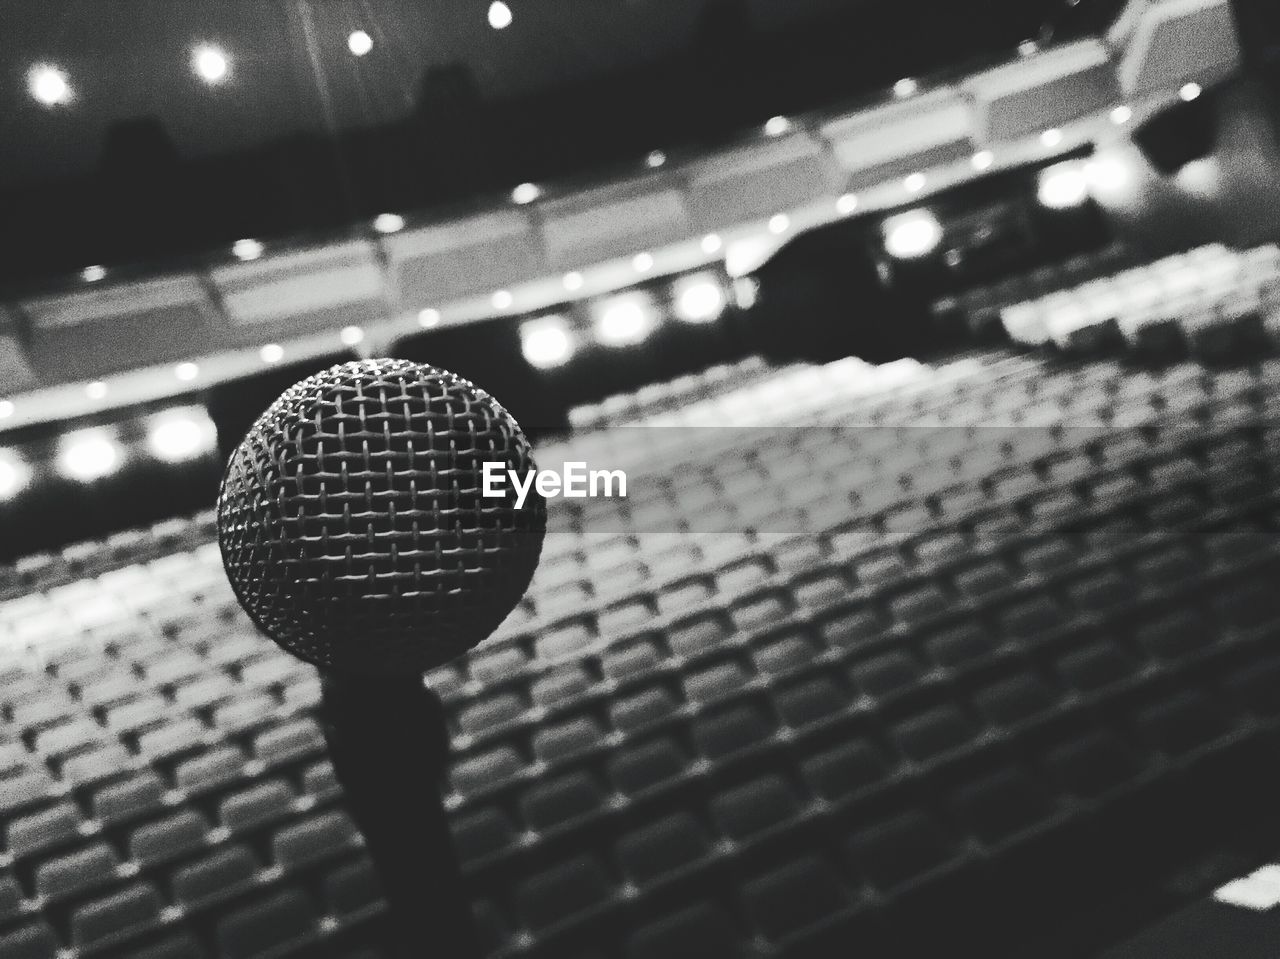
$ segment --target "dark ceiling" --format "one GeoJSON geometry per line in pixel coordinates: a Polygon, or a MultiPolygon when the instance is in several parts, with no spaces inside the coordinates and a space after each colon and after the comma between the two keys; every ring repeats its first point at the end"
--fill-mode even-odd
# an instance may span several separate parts
{"type": "Polygon", "coordinates": [[[82,266],[199,254],[241,236],[280,236],[345,228],[379,211],[461,204],[524,180],[570,177],[611,164],[632,163],[655,147],[675,155],[776,114],[832,105],[882,90],[900,76],[930,74],[975,61],[1006,58],[1023,38],[1057,39],[1095,30],[1114,14],[1119,0],[588,0],[507,0],[513,21],[502,31],[489,26],[489,0],[3,0],[0,27],[0,280],[11,285],[82,266]],[[29,92],[32,69],[55,66],[70,88],[66,103],[42,106],[29,92]],[[193,68],[193,52],[205,44],[226,54],[227,74],[219,83],[204,82],[193,68]],[[349,36],[359,29],[373,44],[363,57],[352,54],[349,36]]]}

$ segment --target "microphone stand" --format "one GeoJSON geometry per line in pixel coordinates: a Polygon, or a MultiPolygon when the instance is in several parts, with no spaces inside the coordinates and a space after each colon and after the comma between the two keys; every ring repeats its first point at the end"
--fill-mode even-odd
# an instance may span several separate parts
{"type": "Polygon", "coordinates": [[[477,959],[481,955],[466,891],[440,792],[448,764],[449,740],[442,703],[420,677],[367,677],[322,672],[321,719],[337,779],[344,789],[348,809],[363,834],[389,906],[389,920],[395,944],[406,959],[439,956],[454,959],[477,959]]]}

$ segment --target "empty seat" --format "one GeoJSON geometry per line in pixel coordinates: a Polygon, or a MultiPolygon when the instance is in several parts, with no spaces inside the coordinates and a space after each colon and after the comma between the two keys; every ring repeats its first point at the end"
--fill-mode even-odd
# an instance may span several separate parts
{"type": "Polygon", "coordinates": [[[638,928],[628,941],[628,959],[702,959],[736,956],[742,953],[744,948],[741,935],[734,920],[722,909],[710,902],[701,902],[638,928]]]}
{"type": "Polygon", "coordinates": [[[627,832],[617,841],[616,848],[618,860],[627,878],[639,886],[660,878],[665,874],[694,862],[709,854],[712,847],[706,831],[689,813],[673,813],[647,826],[627,832]]]}
{"type": "Polygon", "coordinates": [[[294,795],[288,783],[280,779],[270,779],[225,797],[219,804],[219,822],[232,832],[249,830],[261,825],[287,817],[292,811],[294,795]]]}
{"type": "Polygon", "coordinates": [[[603,867],[593,856],[584,855],[556,865],[518,883],[514,896],[520,916],[525,925],[534,930],[544,929],[587,909],[603,904],[613,894],[613,884],[603,867]]]}
{"type": "Polygon", "coordinates": [[[1052,811],[1052,805],[1042,789],[1025,774],[1015,769],[1005,769],[958,789],[955,803],[961,817],[984,843],[994,844],[1020,831],[1031,827],[1049,817],[1052,811]]]}
{"type": "Polygon", "coordinates": [[[464,794],[478,791],[495,785],[517,775],[525,768],[525,763],[511,746],[502,746],[479,754],[461,757],[453,766],[451,777],[454,788],[464,794]]]}
{"type": "Polygon", "coordinates": [[[163,904],[155,887],[148,883],[135,883],[108,896],[78,906],[71,915],[71,938],[74,946],[84,948],[109,939],[125,937],[143,930],[158,921],[163,904]]]}
{"type": "Polygon", "coordinates": [[[860,824],[847,840],[846,848],[853,866],[878,887],[890,889],[919,878],[954,859],[953,845],[933,819],[919,812],[905,812],[887,820],[860,824]]]}
{"type": "Polygon", "coordinates": [[[626,794],[634,793],[672,779],[682,774],[687,767],[690,759],[674,738],[664,737],[622,749],[606,763],[610,779],[616,789],[626,794]]]}
{"type": "Polygon", "coordinates": [[[230,895],[253,885],[257,878],[259,867],[257,861],[247,847],[238,844],[223,848],[176,870],[173,875],[172,882],[175,897],[181,905],[189,905],[214,896],[230,895]]]}
{"type": "Polygon", "coordinates": [[[460,858],[465,861],[490,855],[512,846],[517,842],[519,831],[509,815],[502,810],[491,805],[476,809],[468,810],[454,819],[452,825],[455,844],[460,858]]]}
{"type": "Polygon", "coordinates": [[[338,916],[350,916],[379,907],[382,902],[382,891],[375,871],[369,859],[362,860],[343,866],[326,876],[324,882],[326,903],[329,912],[338,916]]]}
{"type": "Polygon", "coordinates": [[[12,920],[16,918],[23,913],[25,898],[15,876],[10,872],[0,873],[0,927],[12,920]]]}
{"type": "Polygon", "coordinates": [[[79,811],[73,802],[65,800],[47,808],[12,819],[6,829],[6,849],[13,858],[25,858],[37,852],[70,842],[78,836],[82,821],[79,811]]]}
{"type": "Polygon", "coordinates": [[[602,808],[606,800],[606,791],[593,775],[585,772],[575,772],[533,784],[522,797],[520,803],[523,818],[533,829],[547,829],[588,814],[602,808]]]}
{"type": "Polygon", "coordinates": [[[904,753],[914,759],[921,761],[971,743],[979,730],[977,724],[956,706],[945,704],[927,710],[923,713],[905,718],[893,724],[893,735],[904,753]]]}
{"type": "Polygon", "coordinates": [[[628,695],[620,695],[608,705],[611,723],[620,731],[629,732],[648,724],[666,719],[682,707],[681,701],[671,689],[664,685],[653,685],[628,695]]]}
{"type": "Polygon", "coordinates": [[[598,745],[607,733],[601,723],[592,716],[582,715],[538,727],[534,732],[532,741],[535,755],[540,759],[548,762],[584,751],[598,745]]]}
{"type": "Polygon", "coordinates": [[[272,839],[273,858],[276,863],[286,869],[295,869],[353,848],[360,843],[360,834],[346,813],[340,810],[331,810],[291,824],[276,832],[272,839]]]}
{"type": "Polygon", "coordinates": [[[93,795],[92,806],[94,817],[105,824],[136,818],[160,807],[165,791],[164,783],[156,773],[148,768],[99,788],[93,795]]]}
{"type": "Polygon", "coordinates": [[[292,890],[279,893],[264,901],[239,909],[217,922],[216,936],[222,953],[227,959],[251,959],[269,951],[288,945],[305,943],[317,934],[319,917],[313,904],[301,892],[292,890]]]}
{"type": "Polygon", "coordinates": [[[732,788],[713,797],[710,802],[713,817],[719,830],[728,837],[740,840],[762,830],[785,822],[800,812],[802,804],[795,791],[778,775],[762,777],[732,788]]]}
{"type": "Polygon", "coordinates": [[[148,865],[169,860],[188,852],[202,848],[207,842],[210,829],[209,823],[201,814],[191,809],[185,809],[160,820],[136,828],[130,835],[128,846],[131,857],[140,863],[148,865]]]}
{"type": "Polygon", "coordinates": [[[750,917],[767,939],[776,941],[807,927],[828,920],[851,903],[851,898],[833,869],[826,863],[815,857],[805,857],[757,878],[749,879],[743,884],[741,896],[750,917]]]}
{"type": "Polygon", "coordinates": [[[866,741],[853,741],[823,750],[802,761],[801,769],[806,783],[815,794],[825,799],[834,801],[872,787],[891,776],[892,767],[879,748],[866,741]]]}
{"type": "Polygon", "coordinates": [[[52,959],[59,951],[59,943],[52,929],[43,920],[33,920],[8,932],[0,932],[0,956],[4,959],[52,959]]]}
{"type": "Polygon", "coordinates": [[[844,686],[828,676],[819,676],[779,688],[774,694],[774,704],[783,721],[791,727],[797,728],[842,714],[849,709],[856,697],[844,686]]]}
{"type": "Polygon", "coordinates": [[[704,714],[694,721],[694,738],[702,754],[708,758],[715,759],[764,742],[776,733],[776,724],[763,707],[754,703],[746,703],[704,714]]]}
{"type": "Polygon", "coordinates": [[[143,946],[135,946],[136,951],[131,954],[130,959],[207,959],[208,953],[190,933],[179,933],[151,944],[143,946]]]}
{"type": "Polygon", "coordinates": [[[253,755],[269,766],[293,761],[322,752],[325,748],[325,740],[317,722],[309,718],[301,718],[258,733],[253,740],[253,755]]]}
{"type": "Polygon", "coordinates": [[[201,792],[234,782],[242,776],[247,758],[241,750],[231,745],[220,745],[200,754],[183,759],[175,768],[175,781],[178,788],[192,792],[201,792]]]}
{"type": "Polygon", "coordinates": [[[35,868],[35,889],[40,896],[49,901],[59,900],[75,894],[80,894],[108,884],[115,880],[119,863],[118,857],[109,845],[104,842],[95,842],[87,847],[41,863],[35,868]]]}

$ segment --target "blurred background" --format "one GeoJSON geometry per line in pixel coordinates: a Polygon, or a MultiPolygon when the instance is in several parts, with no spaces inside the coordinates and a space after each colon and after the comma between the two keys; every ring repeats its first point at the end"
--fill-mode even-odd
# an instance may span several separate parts
{"type": "Polygon", "coordinates": [[[226,455],[285,386],[351,357],[400,356],[451,369],[493,391],[535,439],[541,461],[628,469],[632,500],[601,515],[556,502],[543,566],[528,597],[488,645],[427,678],[445,700],[457,759],[445,792],[488,951],[503,956],[917,955],[959,942],[987,956],[1263,955],[1274,937],[1275,788],[1261,780],[1277,749],[1274,442],[1280,309],[1280,12],[1262,0],[900,0],[609,0],[232,0],[218,4],[7,0],[0,52],[0,958],[382,956],[384,907],[314,723],[317,677],[254,634],[232,599],[218,562],[211,511],[226,455]],[[1207,922],[1229,951],[1194,951],[1207,922]]]}

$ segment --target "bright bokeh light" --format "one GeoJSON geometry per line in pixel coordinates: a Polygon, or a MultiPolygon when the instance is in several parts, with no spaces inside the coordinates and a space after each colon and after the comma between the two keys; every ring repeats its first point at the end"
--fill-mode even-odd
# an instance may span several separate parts
{"type": "Polygon", "coordinates": [[[697,323],[710,322],[719,317],[724,309],[726,301],[724,289],[714,276],[708,273],[702,273],[682,278],[676,282],[674,290],[675,315],[684,322],[697,323]]]}
{"type": "Polygon", "coordinates": [[[364,330],[360,326],[351,325],[345,327],[341,330],[339,335],[342,343],[347,346],[355,346],[359,344],[364,340],[365,336],[364,330]]]}
{"type": "Polygon", "coordinates": [[[0,419],[5,419],[13,416],[16,411],[16,408],[12,401],[6,400],[0,400],[0,419]]]}
{"type": "Polygon", "coordinates": [[[81,276],[84,281],[89,282],[97,282],[105,278],[106,274],[105,268],[100,265],[92,265],[85,268],[81,271],[81,276]]]}
{"type": "Polygon", "coordinates": [[[1062,143],[1063,139],[1063,134],[1061,130],[1055,128],[1051,128],[1042,132],[1040,138],[1043,145],[1050,148],[1056,147],[1062,143]]]}
{"type": "Polygon", "coordinates": [[[773,137],[781,136],[791,131],[792,127],[791,121],[784,116],[775,116],[767,120],[764,126],[764,131],[768,136],[773,137]]]}
{"type": "Polygon", "coordinates": [[[1041,171],[1038,177],[1037,197],[1040,203],[1047,208],[1060,210],[1081,206],[1088,199],[1089,185],[1083,165],[1077,162],[1068,162],[1049,167],[1041,171]]]}
{"type": "Polygon", "coordinates": [[[1110,117],[1111,121],[1114,125],[1121,126],[1129,122],[1133,116],[1133,111],[1128,105],[1122,105],[1114,108],[1110,113],[1110,117]]]}
{"type": "Polygon", "coordinates": [[[1095,156],[1085,164],[1085,176],[1092,191],[1104,194],[1117,192],[1128,186],[1132,179],[1133,173],[1131,162],[1118,155],[1095,156]]]}
{"type": "Polygon", "coordinates": [[[91,399],[96,400],[100,400],[105,398],[108,392],[108,387],[106,383],[102,381],[92,381],[86,385],[85,390],[86,395],[91,399]]]}
{"type": "Polygon", "coordinates": [[[521,324],[520,331],[523,356],[532,366],[539,369],[550,369],[564,365],[573,355],[575,348],[572,334],[566,321],[561,316],[548,316],[521,324]]]}
{"type": "Polygon", "coordinates": [[[364,30],[355,30],[348,36],[348,48],[353,55],[360,57],[367,55],[373,49],[373,41],[370,35],[364,30]]]}
{"type": "Polygon", "coordinates": [[[193,51],[192,65],[195,72],[200,79],[209,84],[218,84],[227,78],[230,68],[230,62],[225,52],[216,46],[208,45],[201,45],[193,51]]]}
{"type": "Polygon", "coordinates": [[[240,260],[246,262],[258,259],[264,252],[264,245],[258,240],[250,238],[245,238],[236,241],[232,247],[232,253],[240,260]]]}
{"type": "Polygon", "coordinates": [[[791,227],[791,220],[787,215],[779,213],[771,217],[768,223],[768,228],[771,233],[778,235],[786,232],[791,227]]]}
{"type": "Polygon", "coordinates": [[[72,98],[72,91],[66,73],[59,68],[46,64],[33,66],[28,73],[28,92],[37,102],[47,107],[62,105],[70,102],[72,98]]]}
{"type": "Polygon", "coordinates": [[[971,164],[974,169],[981,172],[989,169],[993,166],[995,157],[993,152],[989,150],[983,150],[974,154],[971,158],[971,164]]]}
{"type": "Polygon", "coordinates": [[[0,503],[11,500],[24,490],[30,483],[32,472],[27,463],[16,453],[0,448],[0,503]]]}
{"type": "Polygon", "coordinates": [[[197,364],[193,362],[184,362],[178,364],[175,368],[174,372],[177,379],[184,382],[189,382],[195,380],[199,374],[199,368],[197,364]]]}
{"type": "Polygon", "coordinates": [[[418,324],[424,328],[430,328],[439,324],[441,319],[441,315],[439,311],[433,308],[428,308],[421,310],[418,314],[418,324]]]}
{"type": "Polygon", "coordinates": [[[652,305],[644,294],[632,293],[612,298],[604,303],[598,312],[595,325],[596,337],[602,345],[613,347],[634,345],[644,341],[652,331],[655,325],[652,305]]]}
{"type": "Polygon", "coordinates": [[[657,150],[652,150],[646,157],[646,165],[653,170],[661,167],[668,161],[666,155],[663,151],[657,150]]]}
{"type": "Polygon", "coordinates": [[[509,309],[513,303],[513,296],[509,291],[503,290],[499,290],[494,292],[491,298],[491,302],[494,308],[501,310],[509,309]]]}
{"type": "Polygon", "coordinates": [[[584,284],[584,279],[581,273],[576,271],[572,271],[563,275],[562,282],[564,287],[567,291],[574,292],[580,290],[584,284]]]}
{"type": "Polygon", "coordinates": [[[635,270],[642,273],[647,272],[653,268],[654,264],[654,257],[649,253],[643,252],[635,255],[632,260],[632,265],[635,270]]]}
{"type": "Polygon", "coordinates": [[[850,192],[842,195],[837,199],[835,204],[837,213],[842,216],[848,216],[854,213],[858,207],[858,197],[850,192]]]}
{"type": "Polygon", "coordinates": [[[1036,41],[1028,39],[1021,42],[1018,46],[1019,55],[1025,58],[1033,56],[1039,51],[1039,46],[1036,41]]]}
{"type": "Polygon", "coordinates": [[[495,0],[490,5],[488,12],[488,21],[491,28],[499,31],[511,25],[513,19],[512,12],[509,6],[501,0],[495,0]]]}
{"type": "Polygon", "coordinates": [[[713,255],[719,252],[723,246],[723,242],[721,238],[718,234],[712,233],[703,237],[700,245],[703,252],[709,255],[713,255]]]}
{"type": "Polygon", "coordinates": [[[895,83],[893,90],[896,96],[900,98],[906,98],[915,95],[919,89],[918,81],[909,77],[901,79],[895,83]]]}
{"type": "Polygon", "coordinates": [[[260,350],[259,353],[261,359],[264,363],[273,364],[279,363],[284,358],[284,350],[279,344],[272,343],[264,345],[260,350]]]}
{"type": "Polygon", "coordinates": [[[540,198],[542,191],[536,184],[528,182],[520,184],[514,188],[511,195],[514,202],[521,205],[525,205],[533,202],[540,198]]]}
{"type": "Polygon", "coordinates": [[[405,220],[401,215],[393,213],[381,213],[373,220],[373,227],[375,231],[384,234],[390,234],[395,233],[403,229],[405,225],[405,220]]]}
{"type": "Polygon", "coordinates": [[[925,188],[927,181],[926,176],[922,173],[914,173],[905,178],[904,183],[906,190],[913,193],[917,193],[925,188]]]}
{"type": "Polygon", "coordinates": [[[191,407],[166,411],[151,418],[148,424],[147,442],[149,450],[158,459],[167,463],[178,463],[192,460],[215,451],[217,443],[216,427],[204,409],[197,407],[191,407]]]}
{"type": "Polygon", "coordinates": [[[883,228],[886,252],[899,259],[910,259],[922,257],[936,249],[943,237],[942,226],[932,212],[925,210],[915,210],[895,216],[885,221],[883,228]]]}
{"type": "Polygon", "coordinates": [[[1199,83],[1193,82],[1189,82],[1180,89],[1179,94],[1182,100],[1186,102],[1190,102],[1199,98],[1203,92],[1203,88],[1199,83]]]}
{"type": "Polygon", "coordinates": [[[91,429],[68,434],[61,442],[57,458],[57,470],[65,477],[80,482],[90,482],[106,477],[120,468],[124,459],[123,449],[113,436],[105,430],[91,429]]]}

